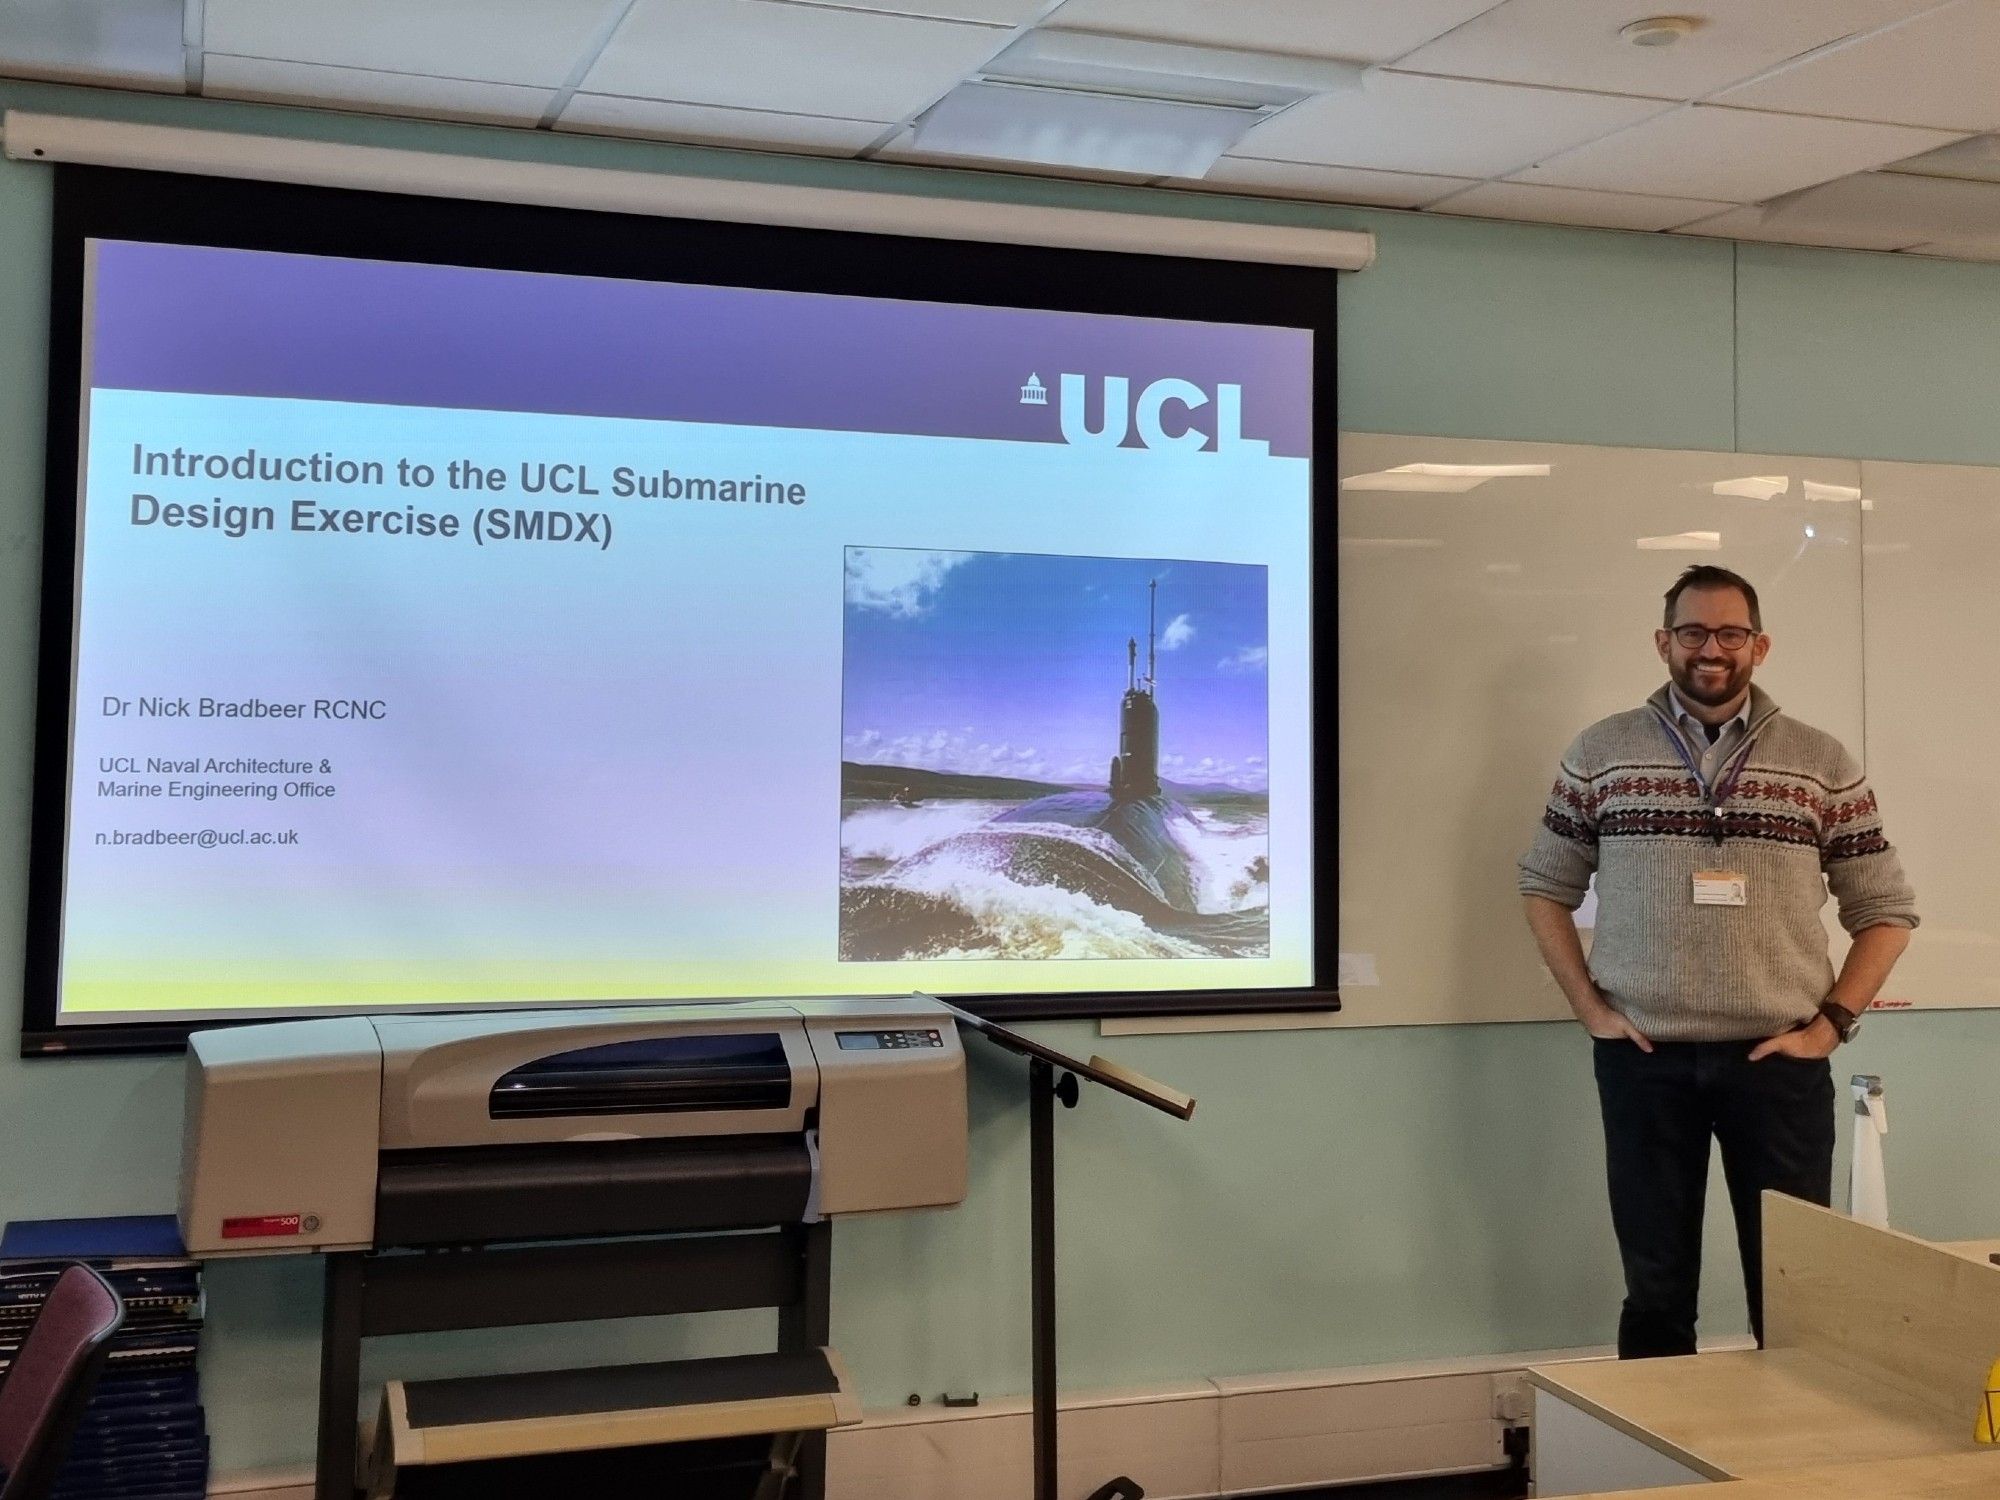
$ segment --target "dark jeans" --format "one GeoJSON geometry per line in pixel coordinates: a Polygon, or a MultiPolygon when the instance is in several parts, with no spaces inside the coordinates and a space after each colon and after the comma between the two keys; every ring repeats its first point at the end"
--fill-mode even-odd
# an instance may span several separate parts
{"type": "Polygon", "coordinates": [[[1761,1191],[1770,1188],[1823,1205],[1830,1202],[1834,1127],[1834,1094],[1830,1063],[1772,1056],[1751,1064],[1752,1041],[1717,1043],[1657,1043],[1651,1055],[1626,1040],[1597,1040],[1594,1061],[1605,1133],[1609,1196],[1627,1287],[1617,1339],[1621,1359],[1694,1353],[1703,1221],[1711,1135],[1719,1141],[1748,1295],[1752,1330],[1762,1345],[1761,1191]]]}

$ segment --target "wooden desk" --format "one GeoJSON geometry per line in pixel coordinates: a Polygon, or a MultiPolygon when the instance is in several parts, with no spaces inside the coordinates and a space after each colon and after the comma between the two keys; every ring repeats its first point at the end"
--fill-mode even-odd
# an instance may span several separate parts
{"type": "MultiPolygon", "coordinates": [[[[2000,1498],[2000,1453],[1972,1441],[1973,1422],[1988,1366],[2000,1355],[2000,1268],[1986,1262],[1995,1240],[1937,1246],[1775,1194],[1765,1195],[1766,1349],[1634,1362],[1588,1361],[1532,1368],[1537,1495],[1576,1496],[1644,1489],[1661,1496],[1699,1482],[1775,1479],[1798,1470],[1963,1455],[1994,1462],[1983,1479],[2000,1498]]],[[[1732,1489],[1730,1500],[1753,1500],[1752,1491],[1732,1489]]]]}
{"type": "Polygon", "coordinates": [[[1967,1258],[1984,1263],[1991,1263],[1991,1257],[2000,1253],[2000,1239],[1984,1239],[1944,1243],[1941,1247],[1967,1258]]]}
{"type": "MultiPolygon", "coordinates": [[[[1972,1407],[1951,1420],[1917,1398],[1872,1382],[1803,1350],[1745,1350],[1736,1354],[1695,1354],[1681,1360],[1595,1360],[1535,1368],[1527,1374],[1536,1391],[1536,1429],[1563,1419],[1543,1402],[1550,1395],[1705,1480],[1729,1480],[1818,1466],[1981,1450],[1972,1440],[1972,1407]]],[[[1575,1484],[1603,1484],[1594,1469],[1550,1453],[1536,1471],[1538,1494],[1579,1494],[1575,1484]]],[[[1605,1444],[1606,1476],[1674,1478],[1671,1470],[1643,1462],[1618,1462],[1618,1444],[1605,1444]]]]}
{"type": "MultiPolygon", "coordinates": [[[[1952,1455],[1795,1470],[1732,1483],[1720,1490],[1708,1483],[1647,1490],[1645,1500],[1992,1500],[2000,1491],[2000,1453],[1988,1452],[1976,1455],[1952,1455]]],[[[1571,1497],[1578,1500],[1629,1500],[1630,1491],[1571,1497]]]]}

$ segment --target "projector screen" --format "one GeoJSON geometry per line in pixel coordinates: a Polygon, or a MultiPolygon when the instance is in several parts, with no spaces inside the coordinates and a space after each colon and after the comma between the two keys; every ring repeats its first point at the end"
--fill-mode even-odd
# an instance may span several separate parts
{"type": "Polygon", "coordinates": [[[1315,758],[1314,434],[1326,387],[1330,274],[618,219],[654,255],[600,254],[547,233],[551,220],[609,244],[603,217],[211,183],[111,192],[126,174],[74,173],[58,227],[57,339],[73,338],[74,422],[54,410],[28,1047],[172,1034],[214,1019],[386,1010],[855,993],[1061,999],[1094,1010],[1316,994],[1322,758],[1315,758]],[[1270,291],[1227,291],[1272,276],[1307,318],[1283,322],[1270,291]]]}

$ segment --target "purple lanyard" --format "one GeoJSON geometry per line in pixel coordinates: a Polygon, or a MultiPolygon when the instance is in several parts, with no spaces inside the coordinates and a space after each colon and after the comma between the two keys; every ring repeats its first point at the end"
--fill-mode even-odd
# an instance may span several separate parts
{"type": "Polygon", "coordinates": [[[1679,730],[1656,710],[1662,727],[1685,768],[1708,799],[1713,838],[1719,847],[1724,841],[1725,836],[1720,805],[1731,797],[1745,768],[1752,738],[1746,728],[1744,743],[1732,757],[1726,775],[1710,793],[1702,778],[1699,768],[1679,730]]]}

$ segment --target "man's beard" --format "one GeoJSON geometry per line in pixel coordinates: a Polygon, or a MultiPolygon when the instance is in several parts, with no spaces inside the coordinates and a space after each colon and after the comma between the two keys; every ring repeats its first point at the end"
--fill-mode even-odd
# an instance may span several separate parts
{"type": "Polygon", "coordinates": [[[1670,672],[1677,690],[1688,702],[1708,707],[1720,707],[1729,703],[1741,694],[1749,682],[1752,668],[1749,663],[1725,663],[1726,673],[1719,677],[1698,677],[1695,672],[1696,663],[1691,661],[1671,667],[1670,672]]]}

